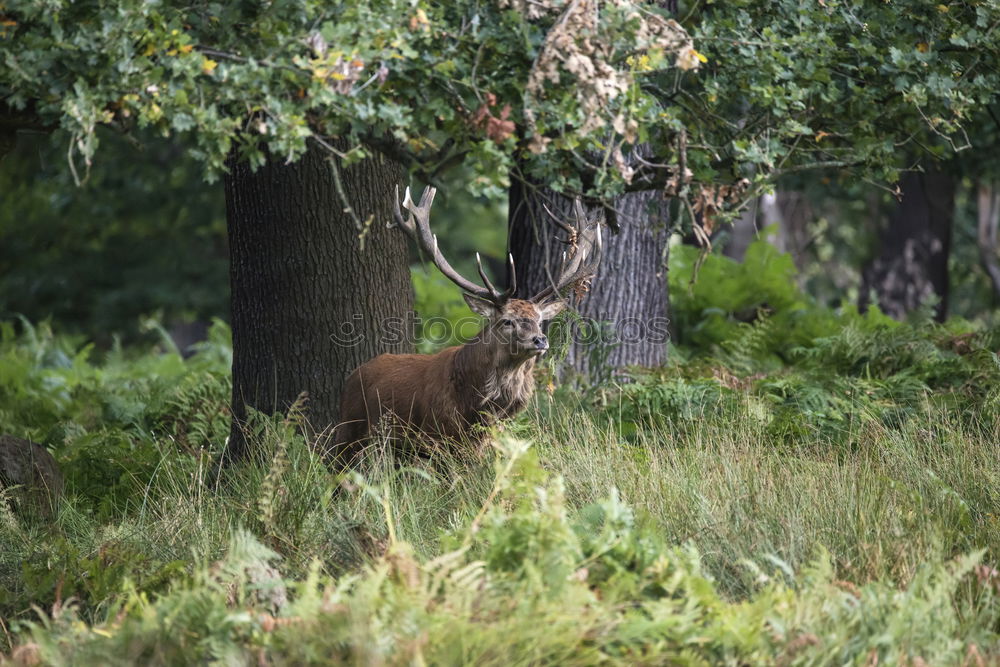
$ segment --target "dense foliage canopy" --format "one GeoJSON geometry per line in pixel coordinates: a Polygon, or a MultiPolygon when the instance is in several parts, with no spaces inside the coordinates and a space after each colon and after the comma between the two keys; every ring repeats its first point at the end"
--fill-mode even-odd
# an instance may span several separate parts
{"type": "Polygon", "coordinates": [[[676,19],[654,2],[480,0],[451,3],[393,0],[365,3],[330,3],[302,0],[245,3],[193,2],[17,0],[5,4],[0,39],[0,94],[10,114],[70,130],[69,163],[82,176],[97,147],[96,126],[151,126],[164,134],[187,133],[210,178],[220,170],[234,145],[253,162],[264,160],[264,148],[293,160],[311,139],[355,160],[374,150],[392,155],[431,181],[447,167],[465,161],[478,176],[474,188],[498,193],[517,166],[560,189],[604,196],[630,188],[665,188],[709,221],[716,210],[743,201],[748,185],[788,171],[820,166],[857,167],[890,181],[903,163],[903,145],[937,153],[966,147],[968,121],[997,91],[1000,5],[996,0],[942,3],[929,0],[896,0],[889,2],[742,0],[681,6],[676,19]],[[654,157],[642,160],[629,149],[639,142],[650,143],[654,157]]]}

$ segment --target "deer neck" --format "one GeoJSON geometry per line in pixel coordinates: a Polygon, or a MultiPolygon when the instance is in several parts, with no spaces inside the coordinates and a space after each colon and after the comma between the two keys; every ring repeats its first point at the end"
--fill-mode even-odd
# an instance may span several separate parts
{"type": "Polygon", "coordinates": [[[457,390],[465,397],[475,403],[475,410],[497,413],[513,413],[520,409],[530,396],[534,389],[532,372],[535,364],[534,357],[512,358],[504,346],[476,340],[461,347],[457,353],[452,376],[457,390]]]}

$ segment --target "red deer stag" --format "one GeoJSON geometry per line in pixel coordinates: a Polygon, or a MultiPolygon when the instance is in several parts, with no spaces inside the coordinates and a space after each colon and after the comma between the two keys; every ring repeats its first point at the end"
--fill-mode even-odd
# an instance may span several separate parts
{"type": "Polygon", "coordinates": [[[397,197],[394,225],[404,230],[432,260],[439,270],[462,289],[464,298],[471,309],[489,320],[473,341],[431,355],[409,354],[383,354],[359,366],[347,380],[341,404],[341,421],[334,433],[331,453],[341,465],[352,463],[375,426],[385,419],[396,428],[424,436],[433,441],[469,440],[478,450],[483,440],[482,430],[473,428],[520,412],[534,392],[534,361],[548,350],[548,341],[540,326],[567,306],[562,293],[569,288],[582,289],[584,282],[593,276],[601,256],[602,244],[599,218],[588,219],[580,201],[575,204],[576,227],[559,223],[569,234],[568,247],[556,280],[529,300],[512,298],[516,286],[513,259],[509,256],[511,285],[500,292],[487,277],[477,252],[477,264],[483,287],[463,278],[444,258],[429,225],[430,211],[436,190],[429,186],[422,194],[419,206],[413,203],[408,187],[402,204],[409,212],[404,220],[397,197]]]}

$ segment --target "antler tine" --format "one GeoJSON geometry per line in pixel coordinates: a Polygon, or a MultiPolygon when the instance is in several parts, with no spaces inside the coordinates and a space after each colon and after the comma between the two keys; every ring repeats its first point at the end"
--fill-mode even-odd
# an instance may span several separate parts
{"type": "Polygon", "coordinates": [[[516,273],[512,254],[508,252],[508,260],[511,273],[510,272],[511,279],[510,284],[505,290],[501,291],[495,287],[488,277],[482,265],[480,255],[477,251],[476,258],[478,271],[487,289],[494,295],[494,299],[499,303],[508,300],[516,291],[516,273]]]}
{"type": "Polygon", "coordinates": [[[510,282],[507,291],[511,296],[516,293],[517,282],[516,275],[515,265],[512,253],[508,253],[508,258],[510,274],[510,282]]]}
{"type": "Polygon", "coordinates": [[[497,302],[503,299],[505,295],[498,290],[489,279],[483,267],[481,260],[480,253],[476,252],[476,261],[478,272],[486,288],[497,302]]]}
{"type": "MultiPolygon", "coordinates": [[[[399,197],[399,188],[397,184],[395,187],[395,193],[393,215],[395,219],[395,222],[388,222],[387,227],[391,229],[397,227],[401,227],[408,232],[412,237],[412,231],[410,228],[412,225],[412,217],[408,220],[404,219],[400,206],[399,197]]],[[[405,194],[405,200],[409,200],[409,189],[407,186],[405,194]]]]}
{"type": "Polygon", "coordinates": [[[418,225],[429,230],[429,222],[430,212],[436,192],[436,188],[430,186],[425,187],[421,195],[420,204],[416,206],[411,196],[409,187],[406,188],[403,205],[411,214],[415,218],[418,225]]]}
{"type": "Polygon", "coordinates": [[[587,215],[585,210],[581,199],[578,197],[574,199],[574,214],[576,217],[577,221],[587,220],[587,215]]]}
{"type": "MultiPolygon", "coordinates": [[[[572,238],[576,235],[577,231],[574,227],[568,224],[555,215],[544,202],[540,202],[543,208],[554,223],[555,224],[566,231],[568,235],[572,238]]],[[[574,201],[579,203],[579,199],[574,201]]],[[[577,213],[578,218],[579,220],[579,213],[577,213]]]]}
{"type": "MultiPolygon", "coordinates": [[[[600,262],[603,248],[603,241],[601,233],[601,223],[599,219],[589,220],[581,201],[577,199],[574,203],[574,209],[576,220],[576,227],[572,229],[572,234],[575,238],[576,243],[571,256],[564,252],[558,275],[555,281],[532,298],[532,301],[542,301],[570,286],[593,276],[596,272],[600,262]]],[[[565,229],[569,225],[562,225],[565,229]]]]}
{"type": "Polygon", "coordinates": [[[430,230],[430,212],[436,192],[436,188],[429,186],[424,189],[418,206],[412,199],[409,186],[406,188],[402,205],[409,213],[405,219],[400,208],[397,185],[393,214],[396,220],[396,224],[389,223],[391,228],[397,226],[403,229],[433,261],[442,274],[467,293],[495,302],[504,298],[487,280],[486,287],[480,286],[465,278],[454,269],[439,250],[436,237],[430,230]]]}

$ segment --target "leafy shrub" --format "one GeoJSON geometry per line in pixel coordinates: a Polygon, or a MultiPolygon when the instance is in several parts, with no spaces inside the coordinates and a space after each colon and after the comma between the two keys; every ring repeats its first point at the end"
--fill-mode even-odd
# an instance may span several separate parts
{"type": "Polygon", "coordinates": [[[672,377],[656,371],[633,375],[635,381],[622,387],[622,404],[611,407],[615,418],[626,422],[653,423],[667,422],[678,428],[693,422],[731,412],[737,400],[736,394],[713,378],[689,378],[672,377]]]}
{"type": "Polygon", "coordinates": [[[997,385],[1000,380],[1000,330],[977,330],[959,319],[942,326],[921,319],[905,323],[894,322],[873,308],[863,316],[850,306],[836,311],[819,305],[795,288],[792,260],[761,239],[752,243],[742,264],[718,255],[707,256],[693,286],[684,285],[698,259],[698,249],[684,246],[675,249],[671,261],[673,300],[681,346],[666,369],[637,375],[635,384],[622,388],[624,403],[614,410],[630,422],[639,419],[677,423],[713,414],[744,414],[767,423],[768,430],[778,441],[815,439],[845,443],[850,440],[851,433],[869,423],[897,429],[932,404],[954,408],[969,426],[989,432],[996,424],[997,385]]]}
{"type": "Polygon", "coordinates": [[[790,255],[782,253],[761,238],[751,243],[742,263],[718,254],[707,255],[695,274],[695,269],[701,260],[701,251],[697,248],[683,245],[672,248],[669,274],[672,312],[678,337],[675,344],[709,352],[722,347],[735,348],[730,352],[735,356],[749,352],[760,361],[771,355],[786,362],[788,351],[821,337],[833,335],[846,325],[854,322],[863,328],[893,328],[897,324],[874,307],[862,316],[852,306],[845,306],[838,312],[820,305],[798,289],[794,280],[796,271],[790,255]],[[764,330],[756,329],[753,324],[765,319],[769,322],[764,330]]]}
{"type": "MultiPolygon", "coordinates": [[[[179,448],[196,455],[204,449],[209,456],[219,452],[228,432],[229,368],[231,361],[228,327],[219,320],[214,323],[207,341],[199,345],[197,354],[185,362],[170,344],[160,354],[133,354],[114,346],[98,364],[94,347],[74,337],[56,336],[46,322],[35,326],[21,320],[22,333],[16,333],[13,323],[0,321],[0,431],[39,442],[49,447],[65,472],[68,491],[88,499],[98,512],[123,512],[128,499],[146,486],[168,452],[165,448],[179,448]]],[[[170,457],[171,463],[185,465],[184,459],[170,457]]]]}

